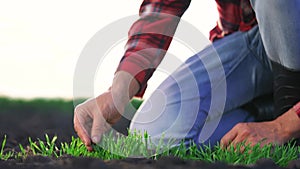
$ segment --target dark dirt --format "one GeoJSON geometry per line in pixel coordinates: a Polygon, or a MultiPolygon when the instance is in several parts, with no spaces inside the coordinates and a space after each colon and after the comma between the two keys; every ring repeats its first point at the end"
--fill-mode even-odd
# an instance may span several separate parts
{"type": "MultiPolygon", "coordinates": [[[[249,166],[233,165],[229,165],[222,163],[216,163],[212,164],[200,161],[184,160],[171,157],[165,157],[158,160],[140,159],[132,159],[118,160],[104,161],[100,159],[79,157],[66,156],[58,158],[52,158],[40,156],[30,156],[25,159],[10,159],[6,161],[0,161],[0,169],[54,169],[83,169],[93,169],[97,168],[106,169],[139,169],[143,168],[148,169],[164,169],[162,168],[171,169],[197,169],[245,169],[249,168],[258,169],[281,169],[282,167],[276,166],[272,160],[266,159],[260,160],[254,165],[249,166]]],[[[21,144],[24,146],[28,145],[28,137],[35,139],[37,138],[44,139],[46,133],[51,137],[57,134],[58,138],[57,142],[71,142],[71,136],[76,136],[76,135],[73,129],[73,114],[59,113],[55,112],[49,113],[32,113],[28,112],[20,113],[0,113],[0,131],[1,141],[6,133],[7,137],[6,151],[14,149],[14,150],[18,151],[18,145],[21,144]]],[[[288,168],[296,169],[300,167],[300,160],[290,162],[288,168]]]]}

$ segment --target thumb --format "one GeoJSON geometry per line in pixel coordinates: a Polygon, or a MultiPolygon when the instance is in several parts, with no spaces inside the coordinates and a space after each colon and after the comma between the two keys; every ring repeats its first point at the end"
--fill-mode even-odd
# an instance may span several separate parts
{"type": "Polygon", "coordinates": [[[94,117],[91,131],[91,138],[93,143],[98,144],[100,143],[102,135],[106,132],[107,128],[107,124],[108,125],[106,121],[101,114],[102,113],[98,113],[100,114],[94,117]]]}

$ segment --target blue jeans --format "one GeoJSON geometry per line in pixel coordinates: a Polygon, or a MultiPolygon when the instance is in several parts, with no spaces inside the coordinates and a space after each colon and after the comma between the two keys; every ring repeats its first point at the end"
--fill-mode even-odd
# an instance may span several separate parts
{"type": "Polygon", "coordinates": [[[300,1],[298,0],[280,1],[282,0],[251,0],[252,5],[254,10],[255,10],[262,38],[268,57],[272,60],[280,64],[289,69],[299,71],[300,69],[300,17],[300,1]]]}
{"type": "MultiPolygon", "coordinates": [[[[173,145],[178,145],[182,139],[187,145],[191,140],[200,145],[205,144],[215,145],[235,124],[242,122],[251,122],[255,120],[252,114],[241,108],[241,106],[255,98],[272,92],[272,87],[273,79],[270,58],[275,61],[283,65],[292,69],[299,69],[299,34],[296,28],[291,28],[291,32],[278,36],[273,33],[269,33],[274,29],[280,32],[283,30],[271,27],[276,23],[286,22],[289,15],[284,14],[283,18],[278,18],[281,13],[274,11],[273,6],[269,8],[270,3],[276,2],[281,4],[281,0],[253,0],[254,9],[258,11],[258,16],[259,25],[246,32],[236,32],[214,43],[190,58],[165,80],[142,105],[133,119],[130,126],[130,130],[138,130],[142,132],[146,131],[151,137],[152,142],[159,145],[159,140],[163,139],[164,143],[173,140],[173,145]],[[294,44],[286,43],[282,43],[282,39],[287,41],[291,40],[294,44]],[[266,11],[272,12],[279,15],[266,16],[270,14],[266,11]],[[281,59],[281,54],[286,52],[283,59],[281,59]],[[274,19],[274,23],[268,21],[274,19]],[[264,8],[267,4],[268,8],[264,8]],[[269,59],[268,55],[272,55],[269,59]]],[[[294,4],[298,0],[291,0],[291,3],[284,2],[283,6],[287,4],[294,4]]],[[[299,22],[291,22],[299,25],[299,22]]],[[[282,28],[289,25],[281,25],[282,28]]],[[[298,11],[290,14],[299,13],[299,9],[298,11]]],[[[295,14],[294,19],[299,16],[295,14]]]]}

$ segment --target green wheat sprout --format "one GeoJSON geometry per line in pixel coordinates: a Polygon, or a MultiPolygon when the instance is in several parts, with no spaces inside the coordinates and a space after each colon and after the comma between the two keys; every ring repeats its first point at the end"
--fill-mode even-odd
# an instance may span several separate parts
{"type": "Polygon", "coordinates": [[[101,144],[92,146],[95,150],[91,152],[86,149],[82,141],[78,138],[72,137],[70,142],[56,143],[57,136],[50,138],[46,133],[44,141],[38,138],[35,142],[32,138],[29,138],[29,145],[25,148],[19,143],[20,152],[16,152],[13,150],[4,152],[7,139],[5,135],[2,142],[0,152],[0,160],[6,160],[10,158],[25,158],[31,155],[38,155],[58,158],[67,155],[78,157],[86,157],[97,158],[105,160],[122,159],[132,157],[155,159],[159,159],[160,157],[169,156],[177,157],[186,160],[199,160],[212,163],[215,162],[223,162],[234,165],[237,164],[249,165],[253,164],[258,160],[264,158],[271,158],[278,166],[286,166],[289,161],[297,159],[300,152],[300,148],[292,141],[284,145],[279,146],[270,145],[261,146],[258,144],[252,147],[248,146],[243,143],[237,145],[236,150],[232,145],[227,149],[222,148],[219,144],[215,146],[206,145],[200,146],[192,142],[191,141],[188,147],[183,141],[177,147],[171,146],[172,140],[166,145],[161,142],[156,146],[151,143],[150,137],[145,131],[144,135],[134,131],[135,132],[128,132],[128,136],[121,135],[121,134],[114,137],[112,133],[103,136],[101,144]],[[239,151],[243,145],[243,152],[239,151]],[[104,149],[103,147],[107,148],[109,149],[104,149]]]}

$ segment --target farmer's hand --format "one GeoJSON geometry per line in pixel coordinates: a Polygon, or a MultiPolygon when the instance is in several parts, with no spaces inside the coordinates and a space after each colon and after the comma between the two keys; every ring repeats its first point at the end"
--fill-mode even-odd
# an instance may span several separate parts
{"type": "Polygon", "coordinates": [[[231,143],[235,148],[238,143],[245,141],[246,145],[254,146],[255,144],[260,143],[261,146],[271,143],[272,144],[279,144],[277,145],[283,144],[294,138],[298,138],[300,135],[300,119],[292,108],[287,112],[282,115],[276,119],[272,121],[264,122],[260,122],[240,123],[233,127],[221,140],[221,146],[228,147],[231,143]]]}
{"type": "Polygon", "coordinates": [[[91,143],[99,143],[102,135],[110,128],[110,124],[114,124],[120,117],[120,115],[114,104],[112,97],[112,91],[107,91],[109,92],[104,93],[96,98],[90,99],[83,103],[79,105],[75,108],[74,117],[74,128],[78,135],[84,143],[89,151],[93,150],[92,149],[91,143]]]}
{"type": "Polygon", "coordinates": [[[128,103],[134,94],[138,91],[139,85],[135,79],[127,73],[123,72],[119,72],[115,74],[114,81],[112,87],[106,92],[102,94],[95,98],[90,99],[76,107],[74,113],[74,128],[78,135],[81,139],[89,151],[92,151],[92,143],[99,143],[101,140],[101,136],[110,128],[112,124],[116,123],[120,118],[125,108],[128,103]]]}

